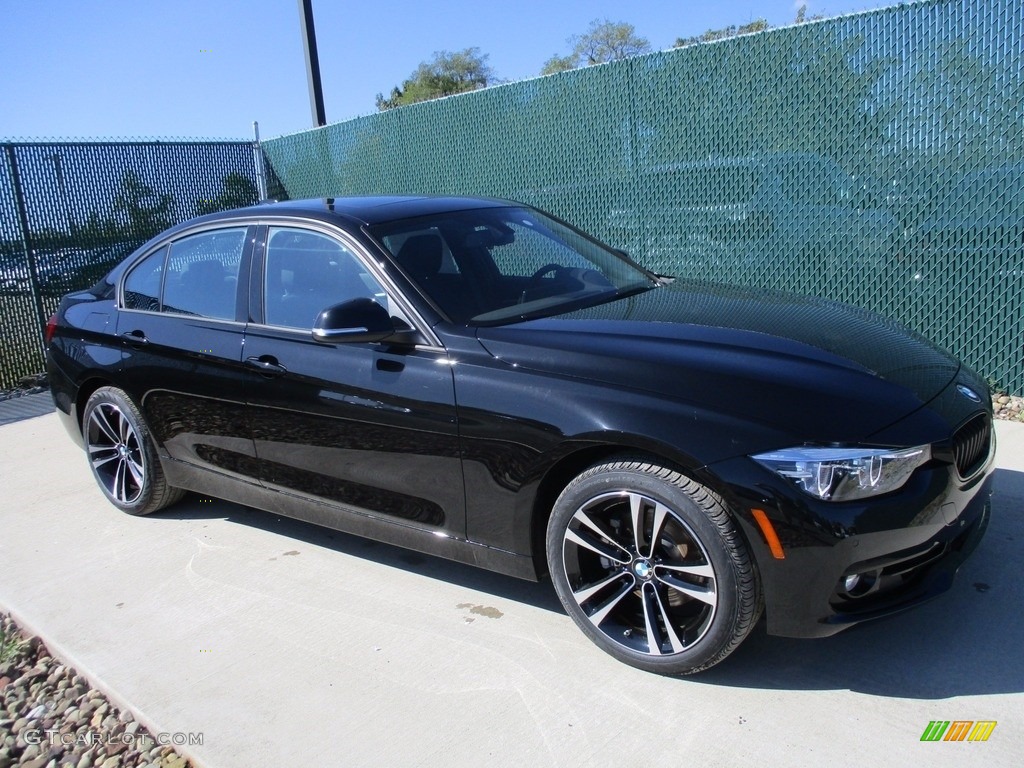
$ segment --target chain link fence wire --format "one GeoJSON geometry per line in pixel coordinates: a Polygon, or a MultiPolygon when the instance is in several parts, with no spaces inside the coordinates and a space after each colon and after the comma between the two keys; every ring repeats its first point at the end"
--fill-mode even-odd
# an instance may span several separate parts
{"type": "Polygon", "coordinates": [[[916,3],[668,51],[414,105],[263,142],[280,193],[292,198],[392,193],[482,195],[510,198],[541,207],[593,233],[657,271],[700,279],[819,295],[861,306],[902,321],[954,352],[998,387],[1024,394],[1024,22],[1021,0],[933,1],[916,3]]]}
{"type": "Polygon", "coordinates": [[[203,213],[254,204],[259,199],[252,143],[182,141],[112,142],[0,142],[0,390],[11,387],[22,377],[44,371],[43,336],[46,321],[65,292],[88,287],[142,243],[169,226],[203,213]]]}

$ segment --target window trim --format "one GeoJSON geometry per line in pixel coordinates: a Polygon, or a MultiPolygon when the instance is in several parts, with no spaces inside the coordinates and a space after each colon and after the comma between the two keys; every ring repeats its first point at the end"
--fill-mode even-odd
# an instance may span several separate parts
{"type": "Polygon", "coordinates": [[[339,242],[379,284],[392,302],[398,306],[414,328],[426,339],[428,343],[415,345],[417,349],[445,351],[444,346],[420,313],[406,297],[380,263],[372,258],[366,246],[350,233],[334,225],[314,219],[269,216],[260,218],[257,223],[259,227],[251,263],[248,300],[249,313],[248,322],[259,327],[306,336],[310,330],[267,324],[265,320],[264,296],[266,255],[270,228],[280,228],[304,230],[325,236],[339,242]],[[257,319],[255,309],[259,310],[257,319]]]}
{"type": "Polygon", "coordinates": [[[257,226],[251,222],[234,220],[214,222],[176,233],[172,236],[161,240],[152,247],[147,249],[124,270],[116,285],[116,305],[119,312],[134,312],[157,316],[178,317],[185,317],[214,322],[229,323],[246,323],[244,316],[248,310],[248,284],[256,237],[257,226]],[[167,274],[167,264],[176,242],[212,232],[241,229],[245,231],[235,296],[235,318],[223,318],[163,311],[165,286],[167,274]],[[166,249],[158,299],[159,307],[156,311],[125,306],[125,284],[129,276],[147,259],[161,249],[166,249]]]}

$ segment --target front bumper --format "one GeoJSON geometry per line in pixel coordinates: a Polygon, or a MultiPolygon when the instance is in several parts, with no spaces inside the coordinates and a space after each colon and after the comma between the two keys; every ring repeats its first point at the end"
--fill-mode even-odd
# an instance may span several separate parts
{"type": "Polygon", "coordinates": [[[758,565],[764,591],[768,633],[791,637],[821,637],[834,634],[853,624],[900,612],[937,596],[951,588],[956,571],[980,542],[988,523],[995,452],[994,437],[986,460],[968,481],[960,478],[954,466],[937,459],[919,470],[899,492],[854,503],[824,503],[799,492],[747,459],[734,459],[713,469],[728,484],[727,501],[734,510],[758,565]],[[786,557],[774,558],[750,510],[763,510],[777,533],[786,557]],[[846,577],[859,574],[862,578],[854,589],[846,589],[846,577]]]}

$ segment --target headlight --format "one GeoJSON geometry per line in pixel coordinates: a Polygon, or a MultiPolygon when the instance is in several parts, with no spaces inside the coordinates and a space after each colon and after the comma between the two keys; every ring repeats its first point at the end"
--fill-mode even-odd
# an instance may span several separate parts
{"type": "Polygon", "coordinates": [[[905,484],[915,469],[931,459],[930,445],[901,450],[848,448],[823,448],[797,447],[751,456],[754,460],[792,482],[803,491],[819,499],[830,501],[848,501],[895,491],[905,484]]]}

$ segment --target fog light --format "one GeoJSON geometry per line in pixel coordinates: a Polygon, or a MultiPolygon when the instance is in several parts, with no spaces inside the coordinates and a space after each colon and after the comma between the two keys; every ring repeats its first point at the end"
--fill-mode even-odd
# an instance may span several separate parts
{"type": "Polygon", "coordinates": [[[846,575],[841,581],[842,591],[847,597],[856,598],[862,597],[873,591],[878,581],[879,571],[869,571],[871,572],[858,573],[846,575]]]}

